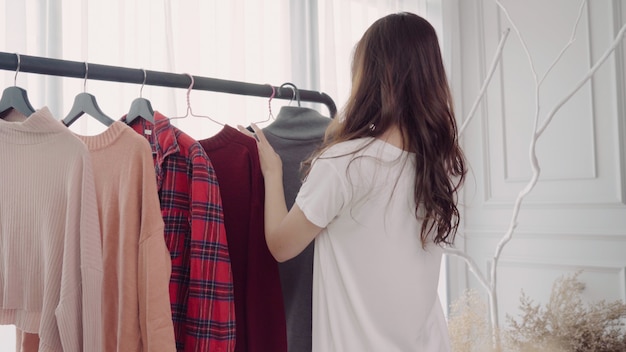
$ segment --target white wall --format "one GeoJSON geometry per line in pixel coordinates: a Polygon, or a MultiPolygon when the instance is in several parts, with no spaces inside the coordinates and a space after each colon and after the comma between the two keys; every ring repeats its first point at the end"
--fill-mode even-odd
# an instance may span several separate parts
{"type": "Polygon", "coordinates": [[[0,351],[11,351],[15,350],[15,329],[13,325],[0,325],[0,341],[3,341],[0,345],[0,351]]]}
{"type": "MultiPolygon", "coordinates": [[[[516,25],[524,39],[539,81],[568,42],[582,2],[570,0],[501,0],[511,18],[512,24],[495,0],[444,0],[444,23],[452,23],[445,35],[453,54],[448,56],[458,115],[464,120],[474,103],[493,59],[503,31],[510,27],[511,32],[504,46],[501,60],[483,99],[461,139],[471,168],[464,191],[464,225],[462,237],[457,243],[476,261],[486,277],[493,259],[496,246],[508,229],[518,193],[529,184],[532,173],[529,154],[535,116],[543,124],[549,112],[568,95],[611,44],[618,31],[626,22],[626,4],[622,1],[589,1],[583,8],[574,41],[541,85],[537,95],[529,61],[512,23],[516,25]]],[[[541,170],[538,182],[522,203],[512,239],[503,249],[497,269],[497,287],[500,325],[504,324],[506,314],[517,315],[521,289],[538,303],[546,303],[555,278],[583,269],[580,279],[587,285],[582,296],[590,301],[626,299],[626,59],[626,39],[621,44],[596,73],[556,114],[537,142],[536,151],[541,170]]],[[[475,288],[480,292],[486,292],[458,257],[448,257],[450,297],[453,301],[465,288],[475,288]]]]}

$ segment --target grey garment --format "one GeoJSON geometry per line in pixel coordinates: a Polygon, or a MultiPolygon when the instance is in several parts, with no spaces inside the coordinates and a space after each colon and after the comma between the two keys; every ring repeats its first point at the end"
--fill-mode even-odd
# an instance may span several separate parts
{"type": "MultiPolygon", "coordinates": [[[[302,175],[300,171],[301,162],[308,158],[322,142],[326,128],[331,120],[312,109],[300,107],[283,106],[275,120],[263,130],[269,142],[282,159],[283,167],[283,182],[287,207],[291,209],[301,185],[302,175]]],[[[312,348],[312,294],[314,241],[305,248],[302,253],[288,261],[279,264],[280,277],[284,301],[287,327],[288,352],[310,352],[312,348]]]]}

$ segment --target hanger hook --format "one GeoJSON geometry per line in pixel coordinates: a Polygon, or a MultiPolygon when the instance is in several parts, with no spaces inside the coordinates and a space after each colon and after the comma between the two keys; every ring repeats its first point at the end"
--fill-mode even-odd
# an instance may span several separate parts
{"type": "Polygon", "coordinates": [[[185,73],[185,75],[186,75],[190,78],[191,82],[187,90],[188,93],[193,89],[195,82],[193,75],[189,74],[190,73],[185,73]]]}
{"type": "MultiPolygon", "coordinates": [[[[278,88],[281,89],[286,86],[288,86],[292,91],[293,92],[292,97],[290,101],[290,103],[292,102],[294,98],[296,99],[298,106],[301,106],[301,103],[299,91],[295,84],[294,84],[290,82],[285,82],[287,83],[284,83],[278,88]]],[[[279,92],[279,97],[280,95],[280,90],[279,92]]]]}
{"type": "Polygon", "coordinates": [[[190,93],[193,88],[195,81],[193,75],[189,74],[190,73],[185,73],[186,75],[190,77],[191,82],[187,90],[186,96],[187,106],[187,111],[192,113],[193,114],[191,111],[190,97],[190,93]]]}
{"type": "Polygon", "coordinates": [[[275,97],[276,93],[276,90],[274,86],[270,84],[265,84],[271,87],[272,91],[272,93],[270,97],[269,96],[268,105],[269,113],[268,118],[262,121],[256,122],[257,124],[259,123],[263,123],[269,121],[274,118],[272,111],[271,100],[275,97]]]}
{"type": "Polygon", "coordinates": [[[292,86],[287,86],[290,90],[291,88],[292,93],[291,100],[290,98],[289,105],[290,105],[296,97],[296,91],[294,87],[292,86]]]}
{"type": "Polygon", "coordinates": [[[184,116],[174,117],[170,117],[170,120],[175,119],[184,118],[191,115],[192,116],[206,118],[219,125],[224,126],[224,124],[211,118],[210,116],[195,115],[192,111],[190,100],[190,93],[193,88],[195,83],[195,79],[194,76],[188,73],[183,73],[186,75],[190,78],[191,82],[187,90],[186,96],[187,102],[187,112],[184,116]]]}
{"type": "Polygon", "coordinates": [[[14,78],[14,86],[17,86],[16,79],[17,81],[17,76],[20,70],[21,66],[21,59],[20,54],[16,52],[17,62],[17,66],[14,78]]]}
{"type": "Polygon", "coordinates": [[[144,78],[140,89],[140,98],[142,98],[142,95],[143,89],[145,85],[147,78],[147,74],[146,70],[142,68],[144,78]]]}
{"type": "Polygon", "coordinates": [[[83,87],[83,92],[86,92],[86,87],[88,76],[88,62],[85,61],[84,63],[85,65],[85,73],[83,87]]]}
{"type": "Polygon", "coordinates": [[[273,118],[272,108],[271,103],[272,99],[275,97],[276,91],[275,87],[272,85],[269,86],[272,88],[272,93],[268,101],[269,117],[272,118],[273,118]]]}

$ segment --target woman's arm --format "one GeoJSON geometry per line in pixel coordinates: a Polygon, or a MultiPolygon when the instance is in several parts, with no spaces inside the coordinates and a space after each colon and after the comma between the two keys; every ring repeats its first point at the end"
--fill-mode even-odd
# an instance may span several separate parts
{"type": "Polygon", "coordinates": [[[253,133],[241,126],[237,128],[243,133],[257,141],[258,152],[265,185],[265,204],[264,208],[265,234],[266,242],[271,253],[277,261],[283,262],[294,257],[304,250],[322,229],[309,221],[296,203],[288,212],[285,200],[283,184],[282,163],[280,157],[274,150],[265,137],[262,130],[252,123],[253,133]]]}

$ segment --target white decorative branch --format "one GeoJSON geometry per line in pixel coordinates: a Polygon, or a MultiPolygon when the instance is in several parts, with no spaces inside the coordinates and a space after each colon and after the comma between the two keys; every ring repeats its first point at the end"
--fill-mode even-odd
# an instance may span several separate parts
{"type": "Polygon", "coordinates": [[[563,48],[556,58],[549,67],[546,71],[541,79],[539,80],[538,85],[542,85],[543,81],[549,74],[553,68],[561,58],[574,41],[575,40],[577,28],[583,13],[584,7],[586,0],[582,0],[580,5],[578,14],[576,22],[574,26],[568,42],[563,48]]]}
{"type": "Polygon", "coordinates": [[[448,247],[444,249],[444,253],[448,255],[452,255],[457,256],[463,259],[467,264],[470,270],[476,277],[486,290],[489,292],[490,288],[489,282],[482,273],[479,268],[475,261],[466,253],[459,249],[458,249],[448,247]]]}
{"type": "Polygon", "coordinates": [[[510,29],[507,28],[504,32],[497,47],[495,55],[489,69],[488,74],[483,83],[478,96],[475,101],[462,125],[458,132],[458,136],[462,135],[472,118],[478,106],[484,95],[493,75],[498,64],[501,58],[503,48],[506,41],[510,33],[510,29]]]}
{"type": "Polygon", "coordinates": [[[548,126],[551,121],[558,110],[581,88],[595,73],[598,69],[615,50],[620,43],[623,38],[626,34],[626,25],[624,25],[619,31],[612,44],[596,63],[588,72],[584,78],[575,86],[569,94],[565,97],[551,110],[542,126],[537,130],[535,134],[537,139],[543,133],[548,126]]]}
{"type": "Polygon", "coordinates": [[[534,81],[537,82],[537,76],[533,61],[525,41],[519,29],[515,23],[512,19],[508,11],[501,2],[500,0],[495,0],[497,5],[502,11],[513,28],[517,35],[517,36],[521,43],[523,49],[526,55],[532,71],[533,75],[534,81]]]}
{"type": "Polygon", "coordinates": [[[539,90],[544,79],[552,69],[560,60],[565,52],[571,45],[575,38],[576,30],[582,17],[582,13],[586,0],[582,0],[572,34],[568,42],[561,51],[545,73],[541,80],[537,80],[537,75],[532,58],[523,38],[517,26],[512,20],[506,8],[501,4],[500,0],[495,1],[502,10],[517,34],[522,44],[525,53],[529,61],[535,84],[535,114],[533,122],[533,133],[529,148],[529,156],[532,172],[531,178],[527,185],[520,191],[515,201],[511,218],[508,229],[496,247],[490,271],[490,312],[492,329],[496,346],[499,345],[497,337],[499,325],[498,318],[497,291],[497,265],[503,249],[506,244],[511,240],[516,227],[521,205],[525,197],[530,193],[537,183],[540,173],[540,168],[536,153],[536,145],[539,135],[537,135],[539,119],[539,90]]]}
{"type": "MultiPolygon", "coordinates": [[[[535,186],[539,178],[540,170],[536,153],[536,145],[537,141],[552,120],[557,111],[589,80],[601,65],[615,50],[626,32],[626,24],[620,29],[611,46],[588,72],[585,76],[574,88],[570,93],[566,96],[551,110],[541,128],[537,129],[536,124],[535,126],[532,139],[530,145],[530,159],[533,172],[531,179],[524,189],[519,193],[515,203],[511,220],[508,230],[496,248],[496,252],[493,258],[493,263],[491,267],[491,294],[490,309],[492,324],[492,330],[496,348],[499,348],[498,324],[497,309],[496,282],[496,268],[499,257],[504,246],[511,240],[514,230],[517,226],[517,219],[521,204],[524,198],[535,186]]],[[[538,92],[539,86],[536,87],[538,92]]]]}
{"type": "MultiPolygon", "coordinates": [[[[537,183],[540,173],[540,168],[536,154],[536,145],[539,138],[548,126],[557,112],[595,73],[602,64],[615,50],[626,33],[626,24],[619,30],[612,44],[598,61],[568,95],[563,98],[550,112],[543,124],[539,128],[539,90],[544,80],[560,60],[575,40],[577,30],[587,1],[582,0],[579,7],[578,15],[569,40],[541,78],[537,80],[537,74],[532,57],[521,33],[506,9],[499,0],[494,0],[502,11],[518,36],[529,63],[535,84],[535,113],[533,125],[533,132],[529,148],[529,157],[532,170],[532,175],[530,181],[519,193],[515,201],[509,226],[505,234],[496,247],[490,272],[490,280],[486,279],[472,258],[461,250],[446,248],[445,253],[463,258],[473,273],[489,293],[490,311],[494,347],[498,350],[500,348],[499,339],[498,309],[496,288],[497,284],[497,265],[504,246],[511,240],[517,224],[517,220],[523,199],[530,193],[537,183]]],[[[460,137],[472,118],[479,103],[483,97],[497,65],[501,58],[503,46],[509,33],[508,28],[500,41],[488,74],[483,83],[478,96],[459,131],[460,137]]]]}

